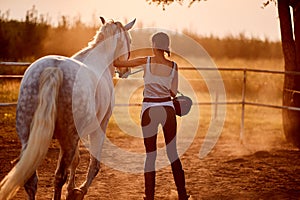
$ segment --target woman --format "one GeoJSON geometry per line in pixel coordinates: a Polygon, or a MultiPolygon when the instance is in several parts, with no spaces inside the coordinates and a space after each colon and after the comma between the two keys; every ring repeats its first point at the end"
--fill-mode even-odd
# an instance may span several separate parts
{"type": "Polygon", "coordinates": [[[165,52],[170,56],[169,44],[170,42],[168,35],[164,33],[160,32],[152,36],[152,47],[154,56],[133,59],[128,61],[121,61],[117,58],[114,62],[115,67],[133,67],[142,65],[144,69],[144,97],[142,107],[141,122],[146,152],[146,158],[144,171],[145,185],[145,195],[144,199],[149,200],[153,200],[155,191],[155,162],[157,154],[157,144],[156,146],[158,128],[159,124],[162,124],[168,158],[171,164],[174,180],[177,188],[179,200],[186,200],[188,197],[185,187],[185,178],[181,163],[177,153],[176,140],[177,124],[175,110],[171,98],[172,97],[176,96],[178,85],[178,69],[176,63],[167,59],[165,56],[165,52]]]}

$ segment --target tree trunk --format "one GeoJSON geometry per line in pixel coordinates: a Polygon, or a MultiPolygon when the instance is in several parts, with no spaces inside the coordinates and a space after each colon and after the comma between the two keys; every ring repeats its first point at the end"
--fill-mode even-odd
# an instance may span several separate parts
{"type": "MultiPolygon", "coordinates": [[[[282,48],[284,57],[285,65],[285,71],[287,72],[292,71],[296,72],[300,72],[300,68],[299,57],[300,47],[299,42],[300,32],[299,28],[300,19],[299,0],[292,1],[288,0],[278,0],[278,9],[280,21],[281,34],[282,40],[282,48]],[[294,35],[293,32],[290,10],[290,6],[294,7],[293,8],[294,24],[294,35]]],[[[296,146],[300,149],[300,111],[295,111],[284,109],[282,114],[283,118],[283,126],[285,135],[288,141],[292,142],[296,146]]],[[[300,108],[300,75],[285,74],[284,80],[283,95],[283,105],[286,106],[296,107],[300,108]]]]}
{"type": "MultiPolygon", "coordinates": [[[[294,23],[294,35],[295,39],[296,57],[297,69],[299,72],[300,68],[300,1],[298,0],[294,0],[293,4],[292,5],[293,9],[294,23]]],[[[299,76],[298,79],[300,78],[299,76]]]]}

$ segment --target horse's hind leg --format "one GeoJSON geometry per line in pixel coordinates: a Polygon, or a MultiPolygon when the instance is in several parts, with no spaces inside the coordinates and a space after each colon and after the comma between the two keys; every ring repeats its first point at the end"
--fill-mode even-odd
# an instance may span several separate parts
{"type": "Polygon", "coordinates": [[[54,193],[54,200],[60,200],[61,198],[61,194],[62,188],[66,181],[68,176],[68,169],[70,166],[72,162],[77,148],[78,140],[72,142],[74,143],[71,144],[67,143],[60,141],[60,139],[59,138],[61,148],[60,153],[60,157],[58,166],[55,174],[54,193]]]}
{"type": "Polygon", "coordinates": [[[29,200],[35,200],[35,197],[37,189],[38,178],[36,172],[27,180],[27,181],[24,186],[25,189],[27,193],[28,197],[29,200]]]}
{"type": "Polygon", "coordinates": [[[80,160],[79,150],[79,146],[78,145],[72,162],[70,168],[70,175],[67,189],[69,194],[70,193],[71,193],[76,186],[75,181],[76,169],[79,164],[80,160]]]}

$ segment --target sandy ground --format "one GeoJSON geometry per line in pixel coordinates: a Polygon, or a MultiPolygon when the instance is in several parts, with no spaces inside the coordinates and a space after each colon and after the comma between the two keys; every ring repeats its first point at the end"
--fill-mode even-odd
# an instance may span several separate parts
{"type": "MultiPolygon", "coordinates": [[[[200,146],[203,142],[203,137],[196,136],[192,144],[181,158],[183,166],[185,170],[187,188],[193,199],[197,200],[234,199],[279,199],[300,199],[300,151],[294,148],[283,140],[278,141],[277,143],[266,149],[259,149],[251,148],[251,145],[243,145],[238,142],[234,142],[225,135],[218,142],[213,150],[209,155],[202,159],[198,158],[200,146]],[[234,150],[239,148],[239,152],[234,150]]],[[[100,172],[92,184],[85,199],[95,200],[98,199],[142,199],[144,189],[143,174],[132,174],[116,170],[102,164],[100,172]]],[[[2,179],[12,167],[10,162],[19,155],[20,148],[20,144],[16,135],[15,128],[9,123],[1,120],[0,133],[0,179],[2,179]]],[[[59,150],[58,144],[54,141],[50,146],[47,157],[38,169],[39,175],[39,181],[37,199],[51,199],[52,196],[54,176],[59,150]]],[[[170,165],[158,171],[156,178],[156,199],[177,199],[175,185],[173,181],[170,165]]],[[[89,157],[88,151],[81,147],[81,163],[78,170],[77,181],[78,185],[84,181],[86,170],[88,165],[89,157]]],[[[127,146],[129,141],[132,150],[143,151],[143,144],[141,140],[129,140],[125,137],[112,137],[111,140],[116,144],[120,146],[127,146]]],[[[26,193],[22,187],[18,192],[14,199],[26,199],[26,193]]]]}

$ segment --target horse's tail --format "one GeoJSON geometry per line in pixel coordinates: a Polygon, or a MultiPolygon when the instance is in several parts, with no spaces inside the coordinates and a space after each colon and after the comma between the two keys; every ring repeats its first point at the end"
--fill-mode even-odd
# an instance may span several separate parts
{"type": "Polygon", "coordinates": [[[31,124],[30,132],[28,141],[27,146],[22,153],[19,161],[16,165],[0,183],[0,200],[4,200],[12,198],[19,188],[25,184],[28,179],[32,176],[41,162],[45,157],[52,139],[54,131],[57,112],[57,104],[59,89],[62,83],[63,77],[63,72],[58,68],[53,67],[49,67],[44,70],[40,76],[39,89],[38,105],[33,117],[31,124]]]}

